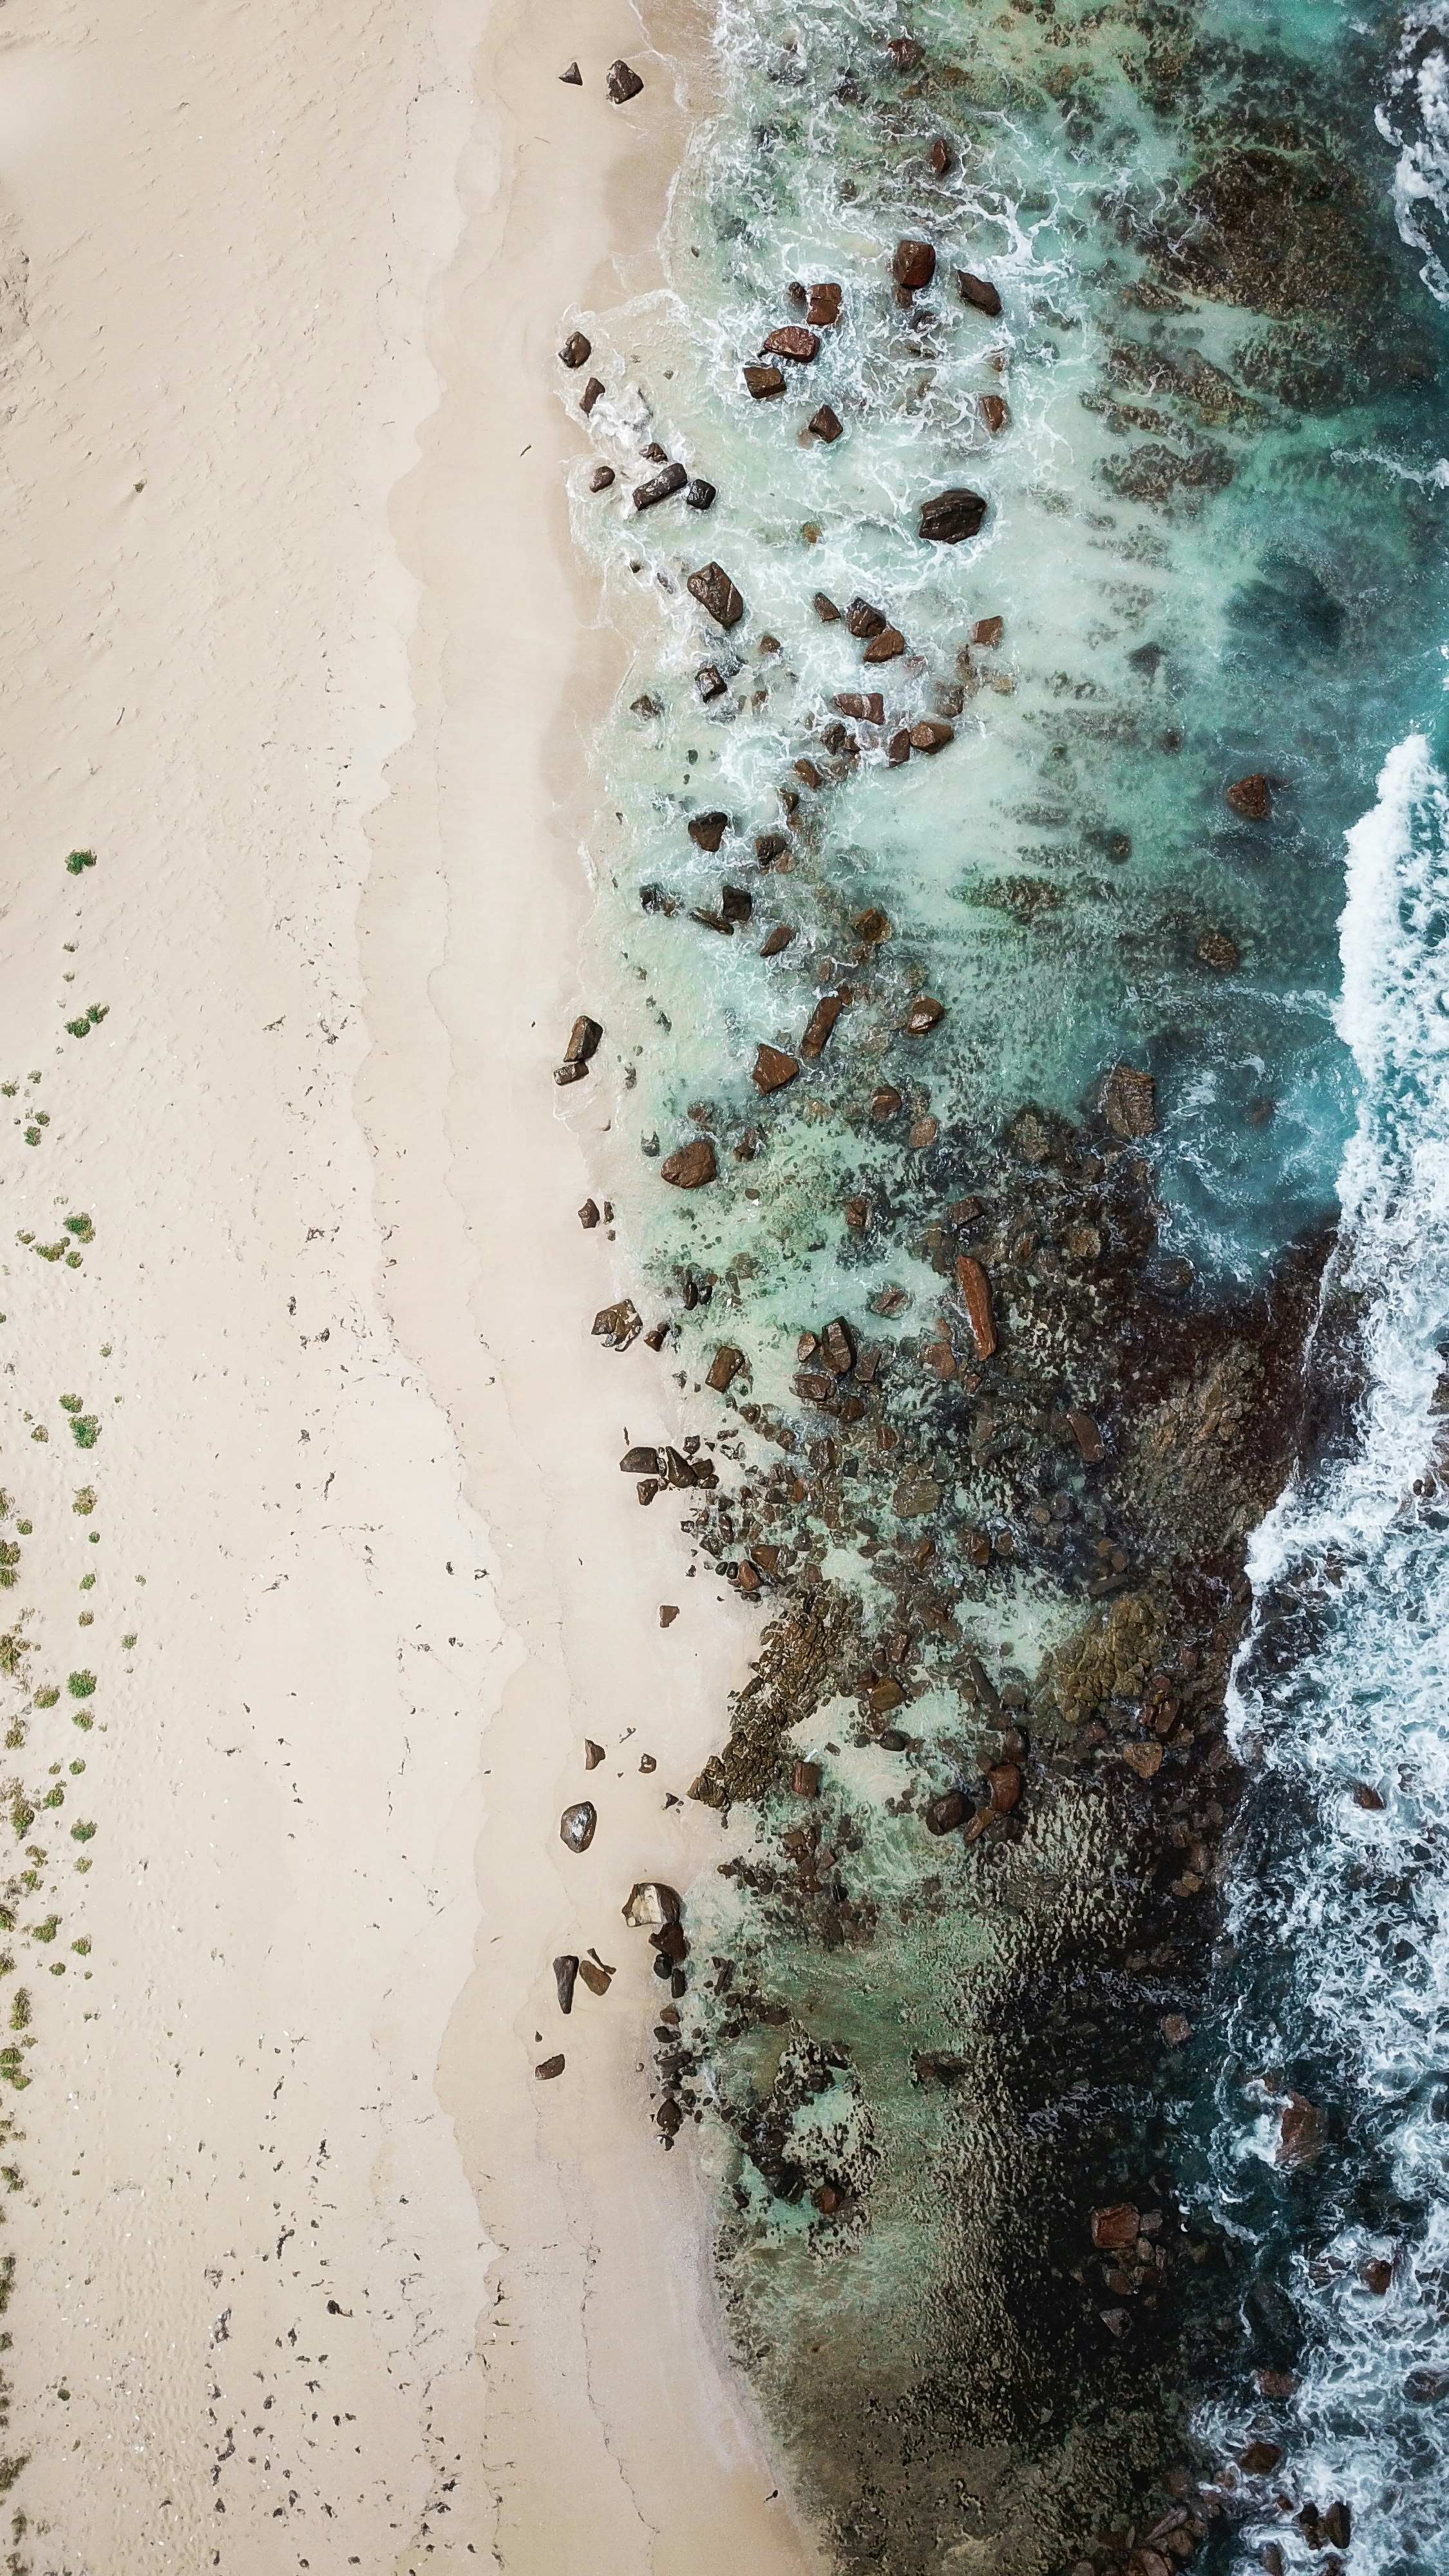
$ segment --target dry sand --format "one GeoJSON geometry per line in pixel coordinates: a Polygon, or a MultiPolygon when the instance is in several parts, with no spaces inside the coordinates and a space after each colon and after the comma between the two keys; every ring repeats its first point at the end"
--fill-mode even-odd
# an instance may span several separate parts
{"type": "Polygon", "coordinates": [[[655,1983],[618,1906],[636,1872],[687,1880],[710,1857],[714,1819],[662,1805],[705,1751],[753,1630],[685,1570],[672,1522],[638,1513],[615,1463],[621,1428],[666,1429],[664,1364],[589,1341],[616,1254],[572,1212],[609,1174],[605,1090],[556,1094],[548,1074],[579,996],[588,727],[619,667],[568,552],[562,467],[578,451],[551,356],[572,299],[642,284],[686,114],[630,9],[513,6],[10,0],[0,55],[0,650],[6,827],[0,869],[0,1080],[4,1080],[0,1477],[27,1532],[7,1605],[31,1641],[10,1699],[60,1686],[5,1757],[31,1808],[12,1867],[40,1851],[8,1948],[33,2006],[5,2240],[15,2257],[15,2562],[41,2575],[498,2565],[521,2576],[782,2576],[811,2564],[718,2346],[691,2162],[650,2139],[644,2070],[655,1983]],[[587,1732],[609,1745],[594,1849],[577,1861],[556,1840],[587,1732]],[[620,1968],[610,1995],[558,2017],[548,1959],[592,1942],[620,1968]],[[601,72],[624,51],[650,82],[637,109],[607,107],[601,72]],[[78,1269],[34,1255],[78,1211],[95,1226],[78,1269]],[[59,1398],[70,1391],[100,1427],[82,1454],[59,1398]],[[565,2076],[537,2085],[533,2063],[562,2045],[565,2076]],[[656,1605],[698,1593],[666,1635],[656,1605]]]}

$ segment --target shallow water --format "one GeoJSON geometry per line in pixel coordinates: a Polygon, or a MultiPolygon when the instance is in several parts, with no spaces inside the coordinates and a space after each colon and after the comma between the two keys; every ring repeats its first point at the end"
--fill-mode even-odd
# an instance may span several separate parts
{"type": "MultiPolygon", "coordinates": [[[[1443,529],[1441,184],[1449,95],[1437,17],[1319,6],[921,8],[910,17],[731,0],[719,17],[728,96],[679,185],[665,295],[582,323],[604,385],[573,509],[637,659],[601,745],[598,958],[620,1122],[642,1149],[619,1219],[728,1488],[691,1531],[787,1627],[812,1584],[841,1624],[761,1780],[732,1792],[725,1878],[693,1895],[682,2064],[665,2074],[719,2180],[721,2282],[743,2353],[844,2564],[915,2567],[1119,2564],[1154,2509],[1254,2430],[1252,2366],[1300,2371],[1291,2494],[1355,2501],[1377,2565],[1424,2565],[1380,2491],[1423,2477],[1432,2417],[1392,2376],[1433,2337],[1407,2268],[1385,2302],[1351,2286],[1359,2230],[1416,2228],[1433,2269],[1436,1874],[1438,1504],[1404,1492],[1432,1470],[1442,1297],[1437,733],[1449,620],[1443,529]],[[970,1851],[920,1818],[1014,1722],[1028,1734],[1023,1813],[970,1851]],[[1082,2254],[1088,2205],[1147,2192],[1164,2261],[1100,2310],[1082,2254]],[[770,329],[805,318],[789,280],[839,282],[843,312],[777,400],[751,401],[740,374],[770,329]],[[1111,1598],[1144,1605],[1114,1686],[1069,1707],[1061,1657],[1111,1598]],[[1155,1812],[1110,1765],[1172,1687],[1185,1705],[1155,1812]],[[749,1079],[759,1041],[795,1052],[819,992],[851,992],[824,1053],[768,1098],[749,1079]],[[1273,2166],[1276,2104],[1337,2089],[1332,2141],[1302,2173],[1273,2166]],[[1226,1849],[1241,1778],[1213,1717],[1244,1617],[1243,1544],[1268,1505],[1250,1562],[1260,1601],[1236,1686],[1246,1819],[1226,1849]],[[631,505],[648,440],[720,487],[712,511],[631,505]],[[845,1395],[797,1369],[796,1337],[838,1314],[869,1359],[845,1395]],[[921,542],[920,502],[965,484],[987,503],[981,534],[954,547],[921,542]],[[1124,1060],[1155,1079],[1155,1133],[1102,1123],[1102,1077],[1124,1060]],[[952,1262],[966,1249],[990,1274],[1002,1350],[975,1354],[952,1262]],[[814,594],[882,609],[905,648],[877,667],[814,594]],[[1380,1847],[1402,1871],[1406,1824],[1423,1841],[1384,1982],[1380,1847]],[[726,635],[684,587],[714,557],[747,604],[726,635]],[[660,1159],[707,1133],[719,1177],[690,1193],[660,1186],[660,1159]],[[934,244],[936,280],[907,307],[890,286],[897,238],[934,244]],[[727,1421],[701,1381],[722,1341],[744,1354],[727,1421]],[[836,693],[875,689],[885,717],[828,735],[836,693]],[[890,737],[929,716],[953,738],[892,766],[890,737]],[[1193,1887],[1143,1893],[1168,1831],[1193,1887]],[[1387,1808],[1344,1806],[1347,1746],[1387,1808]],[[1317,1265],[1340,1207],[1347,1219],[1315,1331],[1317,1265]],[[1163,2018],[1190,2001],[1196,2036],[1163,2058],[1163,2018]],[[961,268],[998,288],[996,318],[957,296],[961,268]],[[1106,1457],[1072,1445],[1066,1405],[1090,1411],[1106,1457]],[[895,1676],[907,1759],[878,1743],[895,1676]],[[789,1787],[796,1756],[821,1765],[818,1809],[789,1787]],[[717,853],[684,828],[716,807],[730,819],[717,853]],[[929,1034],[903,1030],[920,993],[945,1005],[929,1034]],[[803,426],[821,402],[845,424],[828,446],[803,426]]],[[[1191,2511],[1231,2532],[1267,2498],[1234,2473],[1191,2511]]]]}

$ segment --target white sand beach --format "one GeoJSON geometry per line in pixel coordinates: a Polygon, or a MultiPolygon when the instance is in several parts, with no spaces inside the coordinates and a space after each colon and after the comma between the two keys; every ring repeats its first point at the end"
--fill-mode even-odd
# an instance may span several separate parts
{"type": "Polygon", "coordinates": [[[664,1362],[590,1340],[591,1314],[629,1281],[576,1207],[609,1187],[606,1092],[550,1079],[582,992],[588,732],[622,665],[569,547],[562,475],[579,448],[553,357],[570,305],[643,285],[690,115],[707,105],[707,51],[667,64],[634,10],[440,0],[410,8],[11,0],[0,58],[1,669],[0,1078],[5,1084],[0,1469],[17,1544],[7,1790],[23,1888],[0,1995],[25,2057],[1,2250],[13,2254],[13,2563],[41,2575],[498,2565],[520,2576],[777,2576],[815,2566],[723,2354],[708,2284],[706,2210],[686,2152],[665,2156],[648,2117],[651,1954],[619,1914],[634,1876],[689,1882],[718,1843],[713,1815],[665,1805],[709,1749],[756,1630],[685,1569],[675,1523],[638,1510],[616,1465],[624,1423],[669,1427],[664,1362]],[[583,1736],[605,1744],[594,1847],[569,1855],[557,1816],[584,1789],[583,1736]],[[618,1975],[560,2017],[549,1960],[593,1944],[618,1975]],[[615,111],[602,73],[622,53],[645,74],[644,98],[615,111]]]}

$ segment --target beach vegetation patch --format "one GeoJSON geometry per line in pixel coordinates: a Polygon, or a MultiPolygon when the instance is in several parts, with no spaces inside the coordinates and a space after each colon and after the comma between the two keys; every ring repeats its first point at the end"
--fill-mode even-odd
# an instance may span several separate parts
{"type": "Polygon", "coordinates": [[[73,1512],[79,1516],[87,1516],[95,1510],[97,1501],[96,1491],[93,1486],[88,1485],[77,1489],[72,1507],[73,1512]]]}
{"type": "Polygon", "coordinates": [[[73,1436],[78,1446],[86,1450],[93,1448],[99,1438],[100,1428],[98,1419],[92,1415],[82,1415],[72,1419],[71,1426],[73,1436]]]}
{"type": "Polygon", "coordinates": [[[65,1229],[80,1242],[89,1244],[94,1238],[94,1224],[88,1213],[78,1212],[67,1216],[63,1221],[65,1229]]]}
{"type": "Polygon", "coordinates": [[[98,1826],[92,1821],[74,1823],[71,1829],[71,1838],[78,1843],[84,1843],[95,1837],[98,1826]]]}
{"type": "Polygon", "coordinates": [[[77,1700],[83,1700],[92,1696],[97,1686],[96,1676],[88,1670],[73,1671],[69,1676],[67,1685],[70,1695],[77,1700]]]}
{"type": "Polygon", "coordinates": [[[68,854],[65,863],[67,871],[73,875],[79,876],[88,869],[97,866],[97,857],[93,851],[77,849],[68,854]]]}

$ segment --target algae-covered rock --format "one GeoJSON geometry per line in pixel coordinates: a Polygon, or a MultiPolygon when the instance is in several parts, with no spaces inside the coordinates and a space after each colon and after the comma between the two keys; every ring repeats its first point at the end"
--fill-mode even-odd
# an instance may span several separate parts
{"type": "Polygon", "coordinates": [[[1163,1648],[1168,1626],[1162,1604],[1151,1592],[1139,1591],[1121,1595],[1094,1610],[1073,1635],[1045,1659],[1041,1677],[1047,1693],[1054,1698],[1065,1726],[1074,1729],[1090,1719],[1101,1705],[1112,1699],[1138,1699],[1163,1648]]]}

